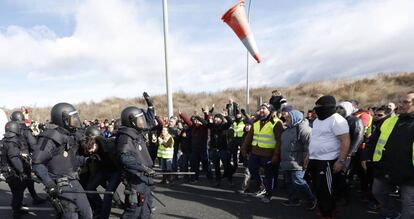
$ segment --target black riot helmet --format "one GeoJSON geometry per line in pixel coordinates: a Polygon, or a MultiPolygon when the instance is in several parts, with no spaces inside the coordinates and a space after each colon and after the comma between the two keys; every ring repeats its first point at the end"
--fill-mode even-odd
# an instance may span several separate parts
{"type": "Polygon", "coordinates": [[[95,126],[89,126],[85,131],[86,138],[87,137],[96,137],[101,135],[100,130],[95,126]]]}
{"type": "Polygon", "coordinates": [[[147,123],[145,118],[145,114],[144,110],[137,107],[131,106],[124,109],[121,114],[121,122],[123,126],[125,126],[138,129],[139,130],[147,128],[147,123]]]}
{"type": "Polygon", "coordinates": [[[116,119],[114,123],[114,130],[118,130],[122,124],[121,121],[121,119],[116,119]]]}
{"type": "Polygon", "coordinates": [[[20,111],[15,111],[11,114],[10,118],[12,122],[13,121],[20,123],[24,123],[25,118],[24,117],[23,113],[20,111]]]}
{"type": "Polygon", "coordinates": [[[67,129],[80,128],[81,126],[80,117],[79,119],[79,114],[75,108],[74,107],[74,106],[68,103],[58,103],[52,108],[51,113],[51,123],[67,129]]]}
{"type": "Polygon", "coordinates": [[[15,135],[20,135],[21,133],[21,131],[19,123],[15,121],[9,121],[11,122],[7,122],[5,126],[5,130],[6,134],[7,132],[17,134],[15,135]]]}

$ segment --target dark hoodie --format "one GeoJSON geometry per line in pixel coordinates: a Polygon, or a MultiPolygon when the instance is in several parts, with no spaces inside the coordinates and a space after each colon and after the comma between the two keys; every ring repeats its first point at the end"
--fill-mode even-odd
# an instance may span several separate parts
{"type": "Polygon", "coordinates": [[[220,117],[223,121],[221,124],[215,124],[213,120],[213,122],[208,124],[208,126],[210,130],[210,146],[211,148],[220,149],[227,149],[228,144],[227,137],[228,131],[232,124],[232,119],[228,116],[224,117],[220,117]],[[226,121],[224,121],[224,118],[225,118],[226,121]]]}

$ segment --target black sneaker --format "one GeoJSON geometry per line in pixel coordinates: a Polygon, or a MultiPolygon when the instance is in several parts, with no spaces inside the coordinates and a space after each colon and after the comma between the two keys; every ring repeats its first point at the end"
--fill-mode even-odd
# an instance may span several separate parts
{"type": "Polygon", "coordinates": [[[45,199],[38,197],[36,199],[35,197],[32,201],[32,204],[35,205],[42,204],[46,202],[46,199],[45,199]]]}
{"type": "Polygon", "coordinates": [[[215,188],[220,187],[220,182],[218,181],[214,183],[213,182],[212,187],[217,187],[215,188]]]}
{"type": "Polygon", "coordinates": [[[317,206],[317,201],[315,200],[313,201],[308,201],[305,206],[306,210],[311,211],[315,210],[317,206]]]}
{"type": "Polygon", "coordinates": [[[282,206],[283,205],[287,207],[297,207],[301,205],[299,201],[295,202],[289,200],[285,200],[287,201],[282,202],[282,206]]]}

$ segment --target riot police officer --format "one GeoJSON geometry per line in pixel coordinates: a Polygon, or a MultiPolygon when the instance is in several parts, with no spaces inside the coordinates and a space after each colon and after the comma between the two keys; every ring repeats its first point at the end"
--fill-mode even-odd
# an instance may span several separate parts
{"type": "Polygon", "coordinates": [[[22,112],[20,111],[15,111],[11,114],[10,119],[10,120],[19,123],[21,129],[22,135],[24,138],[26,145],[30,151],[31,151],[35,150],[33,148],[36,146],[37,142],[36,138],[33,136],[32,131],[29,127],[27,127],[24,120],[24,116],[22,112]]]}
{"type": "Polygon", "coordinates": [[[20,139],[21,131],[19,124],[16,122],[13,121],[6,123],[2,149],[4,153],[4,157],[7,161],[10,168],[6,178],[6,182],[7,182],[10,188],[12,195],[12,202],[13,218],[20,218],[21,214],[25,214],[28,212],[21,209],[22,205],[24,191],[27,185],[26,181],[30,172],[30,168],[27,168],[27,166],[23,160],[22,156],[28,156],[28,154],[23,154],[22,149],[23,145],[20,139]]]}
{"type": "Polygon", "coordinates": [[[153,163],[146,146],[144,137],[147,130],[153,125],[154,115],[154,109],[150,98],[147,93],[144,92],[144,97],[148,105],[148,109],[147,112],[137,107],[131,106],[124,109],[121,114],[121,118],[122,126],[118,129],[116,140],[118,151],[123,169],[126,199],[126,208],[121,218],[149,218],[151,213],[152,200],[151,193],[151,186],[153,185],[153,181],[152,177],[155,172],[150,168],[153,164],[153,163]]]}
{"type": "Polygon", "coordinates": [[[51,109],[51,123],[47,129],[39,135],[38,146],[33,153],[33,168],[37,176],[41,179],[44,184],[52,202],[57,211],[58,215],[63,218],[83,218],[88,219],[92,218],[92,211],[88,201],[86,195],[81,193],[84,191],[79,182],[75,167],[79,166],[78,158],[76,153],[79,147],[74,135],[76,131],[81,125],[78,112],[71,104],[65,103],[58,103],[51,109]]]}
{"type": "MultiPolygon", "coordinates": [[[[22,145],[23,149],[29,153],[26,154],[32,153],[37,144],[37,139],[33,136],[32,131],[29,127],[26,126],[23,113],[20,111],[15,111],[11,114],[10,118],[12,122],[13,121],[17,122],[20,126],[21,134],[22,138],[20,138],[22,141],[22,145]]],[[[45,200],[39,197],[34,188],[34,182],[30,177],[27,181],[27,188],[33,200],[33,204],[40,204],[45,202],[45,200]]]]}

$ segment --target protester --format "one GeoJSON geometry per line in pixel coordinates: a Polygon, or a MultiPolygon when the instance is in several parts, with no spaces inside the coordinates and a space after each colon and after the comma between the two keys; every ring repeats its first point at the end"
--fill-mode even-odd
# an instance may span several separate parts
{"type": "Polygon", "coordinates": [[[199,116],[194,116],[190,119],[183,113],[179,110],[179,115],[188,126],[191,130],[191,156],[190,160],[191,166],[191,171],[196,173],[190,177],[192,182],[197,182],[199,178],[200,171],[199,169],[200,165],[200,161],[202,164],[202,168],[206,173],[207,178],[210,180],[212,179],[212,175],[209,163],[209,159],[207,151],[208,131],[207,125],[207,121],[199,116]]]}
{"type": "Polygon", "coordinates": [[[396,106],[395,103],[391,102],[389,102],[387,106],[387,108],[391,111],[389,112],[393,115],[395,115],[396,106]]]}
{"type": "Polygon", "coordinates": [[[357,117],[352,114],[353,110],[352,102],[345,101],[338,104],[336,108],[336,112],[344,118],[345,118],[349,127],[350,141],[350,145],[347,157],[343,171],[337,174],[337,185],[335,193],[337,202],[340,199],[344,200],[345,204],[348,204],[350,200],[349,187],[347,180],[347,178],[352,178],[354,169],[353,167],[357,165],[360,166],[360,157],[356,155],[358,149],[360,145],[364,139],[365,128],[363,122],[357,117]]]}
{"type": "Polygon", "coordinates": [[[304,200],[305,206],[308,210],[313,210],[316,206],[316,200],[304,178],[305,170],[307,165],[308,151],[311,129],[309,126],[308,121],[303,118],[303,114],[296,110],[291,110],[286,117],[286,128],[283,132],[281,138],[281,154],[280,169],[283,173],[285,185],[288,193],[288,200],[282,203],[284,205],[289,207],[300,206],[301,204],[300,200],[304,200]]]}
{"type": "MultiPolygon", "coordinates": [[[[164,172],[169,172],[173,171],[172,166],[174,150],[174,140],[173,138],[168,131],[168,127],[164,127],[159,137],[158,138],[158,145],[157,157],[160,159],[161,169],[164,172]]],[[[166,176],[168,175],[163,175],[163,178],[161,182],[163,184],[169,184],[171,181],[171,177],[166,176]]]]}
{"type": "Polygon", "coordinates": [[[349,133],[349,129],[346,119],[335,112],[336,108],[336,99],[332,96],[321,96],[315,103],[315,112],[318,118],[314,121],[309,148],[309,160],[308,169],[312,177],[313,189],[316,195],[319,209],[323,219],[329,219],[335,217],[336,206],[334,194],[335,186],[335,181],[336,175],[343,169],[348,154],[350,141],[349,133]]]}
{"type": "MultiPolygon", "coordinates": [[[[214,186],[219,187],[221,182],[221,178],[222,176],[220,168],[221,167],[220,162],[224,165],[224,175],[227,179],[230,186],[233,186],[233,168],[230,163],[230,151],[228,145],[227,133],[232,124],[232,120],[229,116],[221,114],[216,114],[213,118],[209,118],[207,127],[209,128],[210,132],[210,138],[209,151],[212,162],[215,169],[215,179],[216,181],[214,186]]],[[[204,111],[205,115],[208,116],[208,112],[204,111]]]]}
{"type": "Polygon", "coordinates": [[[381,208],[380,213],[383,218],[396,218],[409,219],[414,218],[414,133],[414,91],[402,96],[399,108],[399,115],[392,116],[384,121],[372,136],[369,143],[369,149],[373,155],[372,160],[374,163],[374,173],[373,194],[380,204],[381,208]],[[401,203],[402,209],[401,214],[396,208],[395,200],[389,197],[389,193],[394,191],[396,185],[401,191],[401,203]]]}
{"type": "Polygon", "coordinates": [[[270,203],[273,190],[276,183],[280,158],[280,154],[281,136],[283,128],[282,122],[276,117],[272,117],[273,106],[264,102],[260,108],[258,120],[253,123],[253,127],[247,135],[242,147],[242,152],[243,156],[247,156],[247,152],[250,151],[248,165],[252,180],[261,183],[262,181],[259,172],[260,167],[264,169],[265,178],[262,180],[265,187],[265,193],[262,199],[263,202],[270,203]]]}
{"type": "MultiPolygon", "coordinates": [[[[189,165],[191,153],[191,131],[189,127],[185,124],[183,124],[180,120],[177,125],[179,129],[177,133],[179,137],[179,146],[180,150],[182,153],[178,160],[179,165],[181,173],[182,172],[188,172],[189,170],[189,165]]],[[[185,182],[189,182],[189,177],[188,175],[184,175],[184,180],[185,182]]]]}

